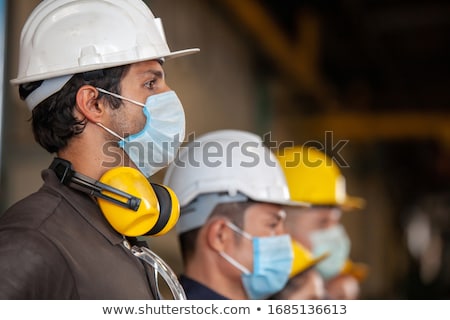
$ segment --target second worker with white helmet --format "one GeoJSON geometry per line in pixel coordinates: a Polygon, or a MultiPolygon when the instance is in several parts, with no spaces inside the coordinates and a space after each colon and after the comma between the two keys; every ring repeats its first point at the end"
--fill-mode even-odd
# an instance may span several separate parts
{"type": "Polygon", "coordinates": [[[266,299],[282,289],[291,277],[314,265],[317,261],[298,244],[293,241],[283,228],[285,213],[281,206],[308,206],[304,203],[291,201],[284,174],[275,156],[263,143],[260,137],[250,132],[235,130],[219,130],[202,135],[181,149],[177,159],[169,166],[163,182],[174,190],[180,200],[181,212],[177,227],[184,264],[184,269],[180,279],[188,299],[266,299]]]}

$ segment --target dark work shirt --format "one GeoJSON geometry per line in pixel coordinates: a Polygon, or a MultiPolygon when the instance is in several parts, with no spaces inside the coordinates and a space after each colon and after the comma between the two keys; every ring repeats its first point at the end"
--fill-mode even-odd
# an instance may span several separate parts
{"type": "Polygon", "coordinates": [[[179,278],[180,282],[184,289],[188,300],[227,300],[229,299],[221,295],[213,290],[194,280],[182,274],[179,278]]]}
{"type": "Polygon", "coordinates": [[[41,173],[45,183],[38,191],[15,204],[0,217],[0,299],[154,299],[154,295],[148,281],[146,272],[140,259],[132,254],[122,236],[111,227],[103,215],[95,201],[88,195],[61,184],[52,170],[46,169],[41,173]]]}

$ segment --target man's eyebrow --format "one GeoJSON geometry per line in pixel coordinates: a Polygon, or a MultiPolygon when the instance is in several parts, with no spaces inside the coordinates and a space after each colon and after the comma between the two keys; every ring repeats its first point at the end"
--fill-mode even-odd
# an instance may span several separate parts
{"type": "Polygon", "coordinates": [[[159,70],[155,70],[151,69],[152,70],[146,70],[142,72],[139,73],[139,75],[145,76],[152,75],[158,78],[163,78],[165,77],[165,73],[163,71],[159,70]]]}
{"type": "Polygon", "coordinates": [[[273,219],[273,221],[277,221],[277,222],[281,221],[285,219],[285,214],[283,214],[284,210],[278,210],[273,212],[270,219],[273,219]]]}
{"type": "Polygon", "coordinates": [[[275,216],[277,219],[278,220],[284,220],[286,218],[286,214],[285,210],[281,209],[280,209],[276,211],[275,216]]]}

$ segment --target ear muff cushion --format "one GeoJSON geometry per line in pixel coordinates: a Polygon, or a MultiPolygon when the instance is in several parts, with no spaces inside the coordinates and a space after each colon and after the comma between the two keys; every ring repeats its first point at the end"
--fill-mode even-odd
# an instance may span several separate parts
{"type": "Polygon", "coordinates": [[[168,188],[162,185],[151,183],[151,184],[158,199],[160,210],[160,214],[158,219],[156,223],[150,231],[145,235],[160,235],[164,234],[170,230],[174,226],[178,219],[179,215],[179,205],[178,200],[174,193],[168,188]]]}

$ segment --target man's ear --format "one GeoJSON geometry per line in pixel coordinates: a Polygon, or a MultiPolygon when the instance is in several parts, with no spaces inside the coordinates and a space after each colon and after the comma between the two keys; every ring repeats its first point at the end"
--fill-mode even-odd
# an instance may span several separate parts
{"type": "Polygon", "coordinates": [[[206,235],[206,239],[209,247],[216,251],[224,251],[227,246],[229,246],[233,236],[233,231],[225,225],[227,220],[221,218],[212,220],[207,226],[206,235]]]}
{"type": "Polygon", "coordinates": [[[79,88],[76,97],[76,106],[78,111],[88,120],[94,123],[102,122],[102,118],[105,112],[104,108],[104,104],[100,103],[98,99],[98,92],[96,88],[90,85],[84,85],[79,88]]]}

